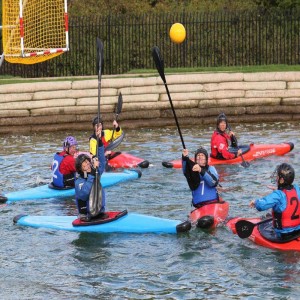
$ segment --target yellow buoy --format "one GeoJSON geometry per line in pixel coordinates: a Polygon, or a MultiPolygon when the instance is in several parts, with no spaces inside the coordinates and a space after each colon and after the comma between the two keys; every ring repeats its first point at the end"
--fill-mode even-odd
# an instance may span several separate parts
{"type": "Polygon", "coordinates": [[[186,36],[186,31],[184,26],[180,23],[175,23],[171,26],[169,34],[172,41],[173,42],[179,44],[183,42],[185,40],[186,36]]]}

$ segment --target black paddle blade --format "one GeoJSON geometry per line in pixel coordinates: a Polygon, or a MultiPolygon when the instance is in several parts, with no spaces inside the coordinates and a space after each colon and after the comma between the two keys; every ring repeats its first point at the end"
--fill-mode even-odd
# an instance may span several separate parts
{"type": "Polygon", "coordinates": [[[118,97],[118,101],[116,109],[116,115],[119,115],[121,113],[122,109],[123,102],[122,93],[120,92],[118,97]]]}
{"type": "Polygon", "coordinates": [[[93,183],[89,198],[89,212],[91,217],[94,217],[98,215],[99,214],[102,207],[102,187],[100,181],[99,175],[97,173],[93,183]]]}
{"type": "Polygon", "coordinates": [[[243,162],[240,164],[245,168],[246,168],[250,167],[250,163],[246,161],[243,159],[243,162]]]}
{"type": "Polygon", "coordinates": [[[103,45],[102,41],[97,37],[96,41],[97,45],[97,51],[96,66],[97,75],[98,73],[100,77],[101,76],[103,69],[104,64],[103,49],[104,48],[103,45]]]}
{"type": "Polygon", "coordinates": [[[166,82],[164,71],[164,62],[161,56],[160,49],[156,46],[155,45],[152,49],[152,53],[153,59],[154,61],[159,74],[162,79],[165,84],[166,82]]]}
{"type": "Polygon", "coordinates": [[[239,220],[235,225],[235,226],[237,233],[238,236],[243,239],[246,238],[247,238],[251,235],[254,228],[257,224],[255,224],[246,220],[239,220]]]}

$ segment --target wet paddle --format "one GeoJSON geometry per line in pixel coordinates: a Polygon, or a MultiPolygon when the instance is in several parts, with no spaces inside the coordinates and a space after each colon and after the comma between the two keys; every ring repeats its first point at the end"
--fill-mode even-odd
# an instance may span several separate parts
{"type": "Polygon", "coordinates": [[[268,222],[272,220],[272,218],[267,218],[269,219],[266,219],[257,223],[253,223],[249,221],[245,220],[239,220],[235,225],[236,230],[239,237],[243,239],[246,238],[247,238],[252,234],[254,227],[264,223],[268,222]]]}
{"type": "MultiPolygon", "coordinates": [[[[164,72],[164,62],[161,55],[160,50],[156,45],[152,49],[152,56],[159,74],[165,86],[168,97],[171,107],[176,124],[180,137],[183,148],[184,149],[186,149],[182,134],[180,128],[179,124],[173,104],[166,80],[164,72]]],[[[200,183],[200,177],[198,172],[192,171],[192,168],[195,163],[189,159],[186,162],[186,169],[184,174],[187,179],[190,188],[193,190],[197,189],[200,183]]]]}
{"type": "MultiPolygon", "coordinates": [[[[246,168],[250,167],[250,163],[246,161],[245,160],[243,156],[243,154],[241,154],[242,161],[241,165],[245,168],[246,168]]],[[[234,141],[234,142],[236,145],[238,149],[240,149],[238,145],[237,138],[233,135],[232,137],[234,141]]],[[[229,130],[230,132],[231,130],[231,128],[229,124],[227,124],[227,126],[229,130]]]]}

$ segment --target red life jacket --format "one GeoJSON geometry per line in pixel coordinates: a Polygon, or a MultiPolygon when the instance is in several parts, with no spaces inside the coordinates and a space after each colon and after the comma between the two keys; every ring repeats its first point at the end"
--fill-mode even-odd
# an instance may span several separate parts
{"type": "Polygon", "coordinates": [[[287,203],[286,209],[282,212],[281,213],[273,212],[273,226],[278,229],[281,229],[295,227],[300,225],[300,201],[297,194],[296,190],[294,188],[290,190],[283,190],[281,191],[285,193],[287,200],[286,199],[287,203]]]}
{"type": "Polygon", "coordinates": [[[230,140],[230,136],[226,133],[225,132],[221,133],[220,132],[216,130],[213,134],[211,138],[211,157],[219,159],[232,159],[236,157],[235,154],[229,152],[228,149],[229,143],[228,145],[228,140],[230,140]]]}

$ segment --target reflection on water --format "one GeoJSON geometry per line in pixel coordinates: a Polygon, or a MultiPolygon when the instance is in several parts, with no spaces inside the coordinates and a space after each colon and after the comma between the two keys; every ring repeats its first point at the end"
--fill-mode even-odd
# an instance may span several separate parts
{"type": "MultiPolygon", "coordinates": [[[[21,213],[40,215],[72,215],[77,213],[73,198],[42,201],[23,201],[0,208],[2,245],[0,259],[1,267],[0,276],[1,298],[6,299],[72,299],[194,299],[198,298],[213,299],[226,299],[257,298],[263,295],[270,299],[297,299],[299,292],[299,253],[284,253],[256,246],[248,240],[242,240],[232,234],[224,227],[218,228],[213,235],[195,229],[184,235],[118,234],[94,234],[67,232],[28,228],[13,225],[12,218],[21,213]]],[[[106,189],[108,210],[124,210],[173,219],[185,219],[191,209],[191,195],[181,171],[163,168],[160,162],[181,157],[181,143],[177,130],[175,128],[127,130],[125,139],[118,150],[149,160],[152,166],[144,170],[140,179],[106,189]]],[[[276,165],[285,161],[294,165],[296,172],[296,182],[300,182],[300,164],[298,152],[300,126],[295,123],[274,123],[270,124],[231,124],[240,144],[292,142],[296,146],[292,152],[282,157],[271,157],[251,162],[250,168],[244,169],[241,165],[217,166],[221,179],[222,197],[230,203],[230,216],[260,216],[258,212],[249,208],[249,201],[269,192],[270,177],[276,165]]],[[[67,132],[63,133],[42,133],[25,136],[0,136],[1,149],[0,156],[0,190],[4,192],[28,188],[50,179],[50,166],[54,152],[61,149],[64,136],[73,134],[78,139],[81,151],[87,151],[89,132],[67,132]]],[[[201,145],[209,149],[210,139],[213,127],[182,128],[183,138],[188,149],[193,152],[201,145]]]]}

